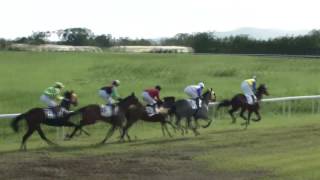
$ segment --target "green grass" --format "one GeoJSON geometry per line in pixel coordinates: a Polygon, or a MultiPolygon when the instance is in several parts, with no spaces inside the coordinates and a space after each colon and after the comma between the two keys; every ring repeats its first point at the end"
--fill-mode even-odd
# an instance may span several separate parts
{"type": "Polygon", "coordinates": [[[39,101],[39,97],[43,90],[54,82],[59,81],[65,83],[67,89],[73,89],[79,94],[81,106],[90,103],[102,102],[97,95],[97,90],[102,86],[110,83],[111,79],[121,79],[121,85],[119,89],[122,96],[126,96],[133,91],[139,96],[143,89],[158,84],[163,86],[162,96],[167,96],[172,95],[182,98],[186,96],[183,92],[184,87],[190,84],[194,84],[200,81],[204,81],[207,87],[211,87],[216,91],[218,99],[229,98],[240,91],[240,84],[243,79],[249,78],[255,73],[258,78],[258,82],[267,84],[272,97],[317,94],[319,93],[318,78],[320,71],[320,62],[316,59],[289,59],[258,57],[234,56],[208,55],[179,55],[145,54],[108,54],[72,53],[44,53],[22,52],[0,52],[0,77],[1,90],[0,105],[1,113],[10,113],[23,111],[33,106],[41,105],[39,101]]]}
{"type": "MultiPolygon", "coordinates": [[[[159,84],[163,87],[161,96],[175,96],[179,98],[185,98],[183,90],[186,85],[204,81],[207,87],[212,87],[215,91],[219,100],[231,97],[235,94],[240,92],[240,82],[256,73],[259,83],[266,83],[272,97],[319,94],[318,78],[320,74],[320,61],[315,59],[279,58],[235,56],[212,55],[154,54],[131,54],[105,53],[101,54],[83,53],[45,53],[23,52],[6,52],[0,51],[0,114],[23,112],[35,106],[42,106],[39,101],[39,97],[44,89],[56,81],[61,81],[66,85],[66,89],[74,89],[79,96],[80,106],[92,103],[104,103],[97,95],[98,88],[110,83],[113,78],[121,80],[119,91],[123,97],[134,91],[139,97],[143,89],[159,84]]],[[[263,179],[320,179],[320,173],[316,170],[320,167],[319,122],[319,114],[311,114],[311,100],[292,102],[293,112],[292,116],[282,115],[282,103],[276,103],[264,104],[262,108],[262,121],[251,125],[247,131],[243,131],[239,124],[230,124],[230,119],[225,113],[221,112],[218,120],[208,129],[200,129],[202,136],[194,137],[190,132],[185,138],[177,134],[171,139],[161,136],[160,124],[138,123],[129,131],[135,142],[122,144],[114,143],[99,147],[91,145],[103,139],[108,127],[102,123],[86,128],[93,135],[89,137],[83,135],[71,141],[66,142],[56,139],[56,129],[51,127],[45,128],[49,138],[57,141],[63,147],[59,148],[49,148],[35,133],[28,143],[31,157],[36,157],[36,152],[46,152],[53,158],[66,158],[93,155],[146,152],[157,150],[168,150],[186,154],[191,157],[193,161],[206,164],[208,169],[213,171],[234,172],[263,172],[271,176],[263,176],[263,179]]],[[[0,120],[0,155],[20,155],[15,151],[19,146],[24,131],[14,135],[10,128],[8,120],[0,120]]],[[[117,142],[116,134],[110,141],[117,142]]]]}

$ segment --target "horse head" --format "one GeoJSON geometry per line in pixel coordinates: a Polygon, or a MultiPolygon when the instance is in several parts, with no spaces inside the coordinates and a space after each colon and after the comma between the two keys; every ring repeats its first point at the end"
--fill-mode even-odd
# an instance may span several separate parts
{"type": "Polygon", "coordinates": [[[123,99],[120,100],[118,104],[119,106],[120,107],[126,109],[130,108],[128,107],[132,105],[137,105],[139,104],[139,100],[138,99],[135,95],[133,91],[132,94],[128,96],[123,99]]]}
{"type": "Polygon", "coordinates": [[[258,99],[262,99],[263,94],[264,95],[267,95],[268,97],[269,93],[267,89],[267,86],[264,84],[260,84],[258,88],[257,87],[257,91],[256,95],[258,99]]]}
{"type": "Polygon", "coordinates": [[[70,109],[70,105],[77,106],[78,104],[78,100],[77,96],[74,92],[73,90],[69,90],[71,91],[66,91],[64,94],[63,100],[62,100],[60,105],[65,108],[68,109],[70,109]]]}
{"type": "Polygon", "coordinates": [[[209,89],[205,92],[204,92],[202,96],[202,100],[207,103],[211,102],[215,102],[216,100],[216,95],[212,88],[209,89]]]}

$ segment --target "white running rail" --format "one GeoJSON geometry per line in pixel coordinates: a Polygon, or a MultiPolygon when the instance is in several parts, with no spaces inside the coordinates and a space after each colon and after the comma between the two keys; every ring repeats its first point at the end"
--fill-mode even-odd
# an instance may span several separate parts
{"type": "MultiPolygon", "coordinates": [[[[262,99],[262,102],[277,102],[282,101],[282,102],[286,101],[299,100],[311,99],[315,100],[316,99],[320,99],[320,95],[311,95],[309,96],[298,96],[284,97],[274,98],[270,98],[262,99]]],[[[6,119],[13,118],[19,115],[19,113],[15,113],[17,114],[0,114],[0,119],[6,119]]],[[[215,106],[220,103],[218,102],[214,102],[209,104],[211,106],[215,106]]]]}

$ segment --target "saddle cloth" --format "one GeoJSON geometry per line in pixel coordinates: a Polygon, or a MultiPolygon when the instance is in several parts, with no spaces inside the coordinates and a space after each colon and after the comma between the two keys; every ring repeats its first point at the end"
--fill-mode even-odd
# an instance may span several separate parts
{"type": "Polygon", "coordinates": [[[149,117],[153,116],[154,115],[158,113],[156,112],[155,112],[154,108],[151,106],[146,106],[145,109],[149,117]]]}
{"type": "MultiPolygon", "coordinates": [[[[187,101],[190,105],[192,108],[193,109],[197,109],[196,100],[194,99],[187,99],[187,101]]],[[[202,101],[203,100],[199,99],[199,107],[201,108],[202,101]]]]}
{"type": "Polygon", "coordinates": [[[69,112],[67,110],[63,108],[59,108],[59,110],[57,114],[54,113],[52,108],[45,108],[44,111],[45,114],[47,119],[55,119],[63,117],[64,114],[67,113],[69,112]]]}
{"type": "Polygon", "coordinates": [[[101,116],[106,117],[110,117],[118,112],[118,107],[114,107],[114,109],[113,111],[113,106],[109,105],[105,105],[104,104],[100,105],[100,108],[101,116]]]}

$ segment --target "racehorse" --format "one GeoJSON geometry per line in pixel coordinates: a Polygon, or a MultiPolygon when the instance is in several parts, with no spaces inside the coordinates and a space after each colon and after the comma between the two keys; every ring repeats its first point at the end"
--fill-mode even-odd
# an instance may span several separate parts
{"type": "Polygon", "coordinates": [[[269,95],[267,88],[265,84],[261,84],[257,89],[256,93],[255,94],[257,98],[258,101],[255,103],[251,105],[247,103],[247,100],[244,94],[237,94],[230,100],[226,100],[220,101],[222,102],[218,104],[217,110],[222,107],[232,106],[232,108],[228,111],[230,115],[232,118],[232,123],[235,123],[236,121],[236,117],[232,114],[235,112],[240,108],[241,108],[240,117],[247,121],[242,125],[245,125],[245,129],[250,124],[250,120],[252,112],[256,113],[257,119],[251,119],[254,121],[259,121],[261,120],[261,116],[259,112],[259,107],[260,109],[259,102],[263,97],[263,95],[269,95]],[[248,116],[247,119],[244,115],[245,110],[246,111],[248,111],[248,116]]]}
{"type": "Polygon", "coordinates": [[[132,140],[128,134],[128,131],[131,126],[140,119],[147,122],[153,122],[158,123],[158,121],[161,125],[163,135],[165,136],[165,131],[167,132],[168,136],[172,137],[166,125],[166,124],[170,124],[173,128],[175,128],[171,121],[167,120],[168,112],[171,106],[174,103],[175,99],[174,97],[165,97],[163,102],[161,101],[157,102],[159,108],[159,112],[151,116],[149,116],[146,110],[146,106],[142,105],[140,102],[134,106],[130,107],[127,112],[126,115],[127,120],[126,124],[123,129],[121,136],[121,139],[123,142],[125,134],[130,142],[132,140]]]}
{"type": "Polygon", "coordinates": [[[72,114],[75,115],[81,113],[81,120],[79,126],[75,127],[74,131],[70,134],[72,135],[67,135],[67,138],[71,139],[80,128],[86,125],[94,124],[100,120],[101,121],[112,124],[111,125],[111,127],[107,133],[106,137],[102,140],[101,144],[104,144],[113,134],[116,129],[119,128],[122,130],[125,122],[126,120],[125,114],[128,110],[131,105],[135,105],[139,103],[138,98],[132,92],[132,94],[121,100],[115,105],[114,109],[119,109],[109,117],[102,116],[101,112],[101,108],[99,104],[94,104],[88,105],[77,110],[72,114]]]}
{"type": "Polygon", "coordinates": [[[182,99],[175,102],[170,111],[170,113],[174,114],[176,118],[176,126],[182,130],[183,133],[183,128],[181,127],[180,122],[182,118],[186,118],[187,122],[187,127],[192,129],[195,135],[199,135],[200,133],[196,130],[199,126],[198,124],[198,120],[201,119],[207,120],[209,121],[207,125],[201,127],[206,128],[211,125],[212,119],[209,118],[209,112],[208,114],[209,108],[209,104],[210,102],[214,102],[216,100],[216,96],[215,93],[212,89],[208,89],[206,92],[205,91],[201,97],[201,106],[199,109],[193,108],[191,104],[190,105],[190,101],[194,101],[192,100],[182,99]],[[196,124],[196,128],[191,128],[191,120],[194,119],[196,124]]]}
{"type": "Polygon", "coordinates": [[[37,131],[42,139],[48,143],[50,145],[55,145],[53,142],[48,139],[47,138],[41,128],[40,124],[45,124],[51,126],[60,126],[77,127],[77,125],[69,121],[68,121],[72,113],[66,111],[70,109],[70,105],[77,106],[78,102],[76,94],[72,91],[67,91],[64,93],[64,97],[60,104],[60,108],[64,108],[67,110],[62,110],[62,117],[58,117],[54,119],[48,118],[45,112],[45,108],[34,108],[14,118],[12,122],[11,121],[11,126],[15,132],[18,132],[19,128],[19,124],[18,124],[22,119],[26,119],[28,129],[24,136],[23,136],[20,150],[26,150],[26,142],[28,138],[32,135],[34,131],[37,131]]]}

